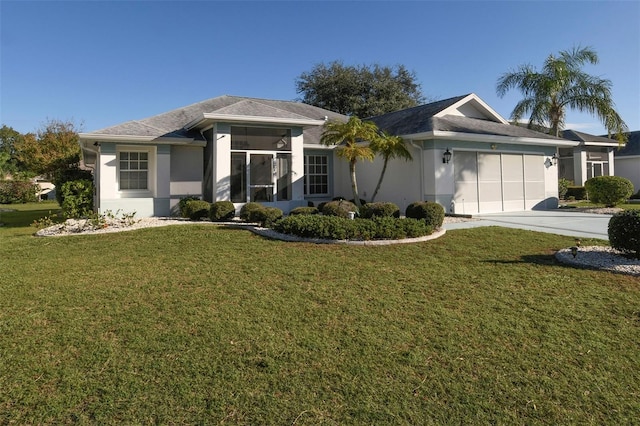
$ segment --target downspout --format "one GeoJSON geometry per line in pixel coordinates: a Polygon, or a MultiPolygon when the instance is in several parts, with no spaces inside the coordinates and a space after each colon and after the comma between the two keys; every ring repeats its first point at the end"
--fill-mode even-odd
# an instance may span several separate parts
{"type": "MultiPolygon", "coordinates": [[[[204,190],[206,186],[205,181],[206,169],[203,164],[202,178],[201,176],[201,192],[203,195],[203,200],[204,198],[204,190]]],[[[199,132],[204,141],[208,144],[209,143],[204,135],[204,130],[200,128],[199,132]]],[[[214,180],[212,176],[212,186],[211,191],[212,189],[211,199],[212,201],[216,201],[216,197],[213,197],[214,187],[213,182],[214,180]]],[[[212,168],[212,172],[213,174],[214,164],[214,159],[212,158],[208,160],[210,160],[212,168]]],[[[205,144],[203,159],[206,154],[206,146],[205,144]]],[[[215,151],[214,152],[215,147],[212,146],[211,148],[212,150],[212,155],[215,151]]]]}
{"type": "Polygon", "coordinates": [[[424,151],[423,146],[418,146],[413,139],[411,141],[410,139],[410,144],[420,152],[420,195],[419,199],[422,200],[424,197],[424,160],[423,155],[424,157],[424,151]]]}

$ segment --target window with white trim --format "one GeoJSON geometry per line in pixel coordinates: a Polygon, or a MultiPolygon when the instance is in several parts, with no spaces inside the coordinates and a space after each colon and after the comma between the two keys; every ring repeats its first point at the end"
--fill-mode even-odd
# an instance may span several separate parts
{"type": "Polygon", "coordinates": [[[304,176],[304,195],[328,195],[329,191],[328,164],[328,155],[304,155],[304,167],[305,171],[304,176]]]}
{"type": "Polygon", "coordinates": [[[149,189],[148,176],[149,178],[149,156],[148,152],[122,151],[119,154],[119,190],[145,190],[149,189]]]}

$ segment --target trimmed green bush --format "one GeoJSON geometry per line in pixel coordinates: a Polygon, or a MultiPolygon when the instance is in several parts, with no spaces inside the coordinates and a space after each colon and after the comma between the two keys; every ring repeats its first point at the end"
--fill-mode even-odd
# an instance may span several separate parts
{"type": "Polygon", "coordinates": [[[567,191],[565,195],[566,199],[583,200],[587,199],[587,192],[585,187],[583,186],[568,186],[567,191]]]}
{"type": "Polygon", "coordinates": [[[423,219],[430,226],[436,229],[441,227],[445,216],[444,208],[439,203],[424,201],[419,201],[410,204],[407,208],[405,214],[406,218],[423,219]]]}
{"type": "Polygon", "coordinates": [[[213,221],[227,221],[233,219],[235,215],[235,209],[234,204],[230,201],[218,201],[213,203],[212,202],[209,212],[209,218],[213,221]]]}
{"type": "Polygon", "coordinates": [[[398,219],[390,217],[377,217],[373,219],[359,219],[351,220],[336,216],[308,215],[293,215],[276,222],[274,229],[278,232],[298,236],[304,238],[335,240],[363,240],[412,238],[429,235],[433,232],[433,228],[426,224],[425,220],[409,219],[398,219]]]}
{"type": "Polygon", "coordinates": [[[85,217],[93,213],[93,204],[94,188],[92,180],[80,179],[65,182],[60,189],[63,201],[61,206],[65,217],[70,218],[78,218],[85,217]]]}
{"type": "Polygon", "coordinates": [[[265,207],[261,204],[256,202],[249,202],[245,204],[244,204],[241,209],[239,215],[240,219],[244,221],[246,221],[250,220],[250,214],[252,211],[264,208],[265,207]]]}
{"type": "Polygon", "coordinates": [[[610,220],[608,226],[608,235],[611,246],[623,252],[631,255],[640,260],[640,210],[628,210],[613,215],[610,220]]]}
{"type": "Polygon", "coordinates": [[[91,171],[79,169],[80,168],[73,166],[75,167],[64,168],[56,170],[53,174],[51,182],[56,187],[55,196],[60,206],[62,206],[64,201],[64,195],[61,189],[65,182],[83,180],[88,180],[93,181],[93,176],[91,171]]]}
{"type": "Polygon", "coordinates": [[[191,220],[198,220],[209,217],[209,212],[211,204],[203,200],[190,200],[186,202],[185,207],[185,215],[191,220]]]}
{"type": "Polygon", "coordinates": [[[569,186],[573,186],[573,182],[569,180],[564,178],[560,178],[558,181],[558,187],[559,199],[566,199],[567,194],[569,186]]]}
{"type": "Polygon", "coordinates": [[[261,207],[263,208],[251,210],[249,214],[249,222],[255,222],[259,223],[263,227],[272,227],[277,221],[283,217],[283,212],[281,209],[274,207],[261,207]]]}
{"type": "Polygon", "coordinates": [[[375,217],[391,217],[400,218],[400,209],[396,204],[388,202],[376,202],[374,203],[369,203],[363,205],[360,211],[360,217],[367,219],[375,217]]]}
{"type": "Polygon", "coordinates": [[[625,201],[633,194],[633,185],[631,181],[625,178],[618,176],[599,176],[588,180],[584,183],[590,200],[595,203],[602,204],[608,207],[612,207],[625,201]]]}
{"type": "Polygon", "coordinates": [[[322,209],[322,214],[328,216],[337,216],[345,218],[349,217],[349,212],[358,212],[357,206],[353,203],[349,201],[343,200],[333,201],[325,203],[322,209]]]}
{"type": "Polygon", "coordinates": [[[289,215],[309,215],[320,214],[320,211],[315,207],[312,206],[308,207],[297,207],[290,211],[289,215]]]}
{"type": "Polygon", "coordinates": [[[186,204],[190,201],[200,200],[200,198],[196,196],[189,196],[181,198],[178,204],[178,209],[181,217],[186,218],[190,217],[187,215],[186,204]]]}
{"type": "Polygon", "coordinates": [[[37,189],[35,184],[27,180],[4,180],[0,182],[0,204],[24,203],[37,201],[36,192],[37,189]]]}

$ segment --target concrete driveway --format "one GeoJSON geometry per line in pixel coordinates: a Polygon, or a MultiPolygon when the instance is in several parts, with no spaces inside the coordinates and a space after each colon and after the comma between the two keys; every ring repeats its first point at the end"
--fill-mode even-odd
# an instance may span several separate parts
{"type": "Polygon", "coordinates": [[[451,223],[444,226],[448,230],[463,229],[484,226],[498,226],[550,233],[574,237],[593,238],[608,240],[608,222],[612,215],[576,212],[568,210],[550,210],[546,211],[532,211],[486,214],[473,215],[476,220],[458,223],[451,223]]]}

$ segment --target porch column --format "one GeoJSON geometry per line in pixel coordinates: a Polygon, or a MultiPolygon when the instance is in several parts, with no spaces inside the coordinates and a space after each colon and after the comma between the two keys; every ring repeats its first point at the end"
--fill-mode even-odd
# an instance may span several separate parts
{"type": "Polygon", "coordinates": [[[614,158],[614,150],[617,148],[609,148],[608,151],[608,155],[609,175],[611,176],[615,176],[614,163],[615,163],[614,158]]]}
{"type": "Polygon", "coordinates": [[[584,146],[578,146],[574,148],[574,153],[573,157],[574,161],[574,184],[577,186],[583,186],[587,178],[587,154],[586,150],[584,146]]]}

